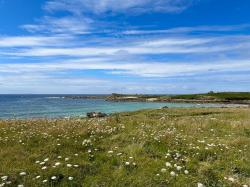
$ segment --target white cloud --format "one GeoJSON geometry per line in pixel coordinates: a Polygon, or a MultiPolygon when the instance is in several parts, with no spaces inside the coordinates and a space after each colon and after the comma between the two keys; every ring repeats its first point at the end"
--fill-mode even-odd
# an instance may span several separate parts
{"type": "Polygon", "coordinates": [[[191,6],[193,2],[198,0],[70,0],[72,1],[64,0],[51,0],[45,5],[45,9],[50,12],[57,11],[68,11],[75,14],[90,13],[96,14],[111,13],[124,13],[128,14],[133,13],[139,14],[137,13],[161,12],[165,12],[169,13],[176,12],[180,12],[191,6]]]}
{"type": "Polygon", "coordinates": [[[72,37],[66,36],[25,36],[0,36],[0,47],[10,48],[17,47],[26,47],[45,46],[55,46],[62,45],[69,41],[70,40],[72,40],[72,37]]]}
{"type": "Polygon", "coordinates": [[[222,32],[235,31],[239,31],[250,28],[250,25],[248,24],[242,24],[240,25],[230,25],[218,26],[220,25],[214,26],[205,26],[187,27],[180,27],[168,29],[154,30],[129,30],[122,32],[123,34],[130,35],[139,35],[144,34],[142,35],[157,34],[179,34],[183,33],[202,32],[222,32]]]}
{"type": "Polygon", "coordinates": [[[113,92],[130,93],[152,93],[152,89],[154,93],[161,93],[166,92],[166,90],[174,89],[176,87],[181,88],[180,84],[177,86],[170,84],[165,83],[149,82],[150,81],[145,82],[133,80],[133,81],[110,80],[108,79],[97,79],[85,77],[78,78],[68,77],[56,77],[40,75],[36,73],[37,74],[32,74],[20,75],[20,74],[2,77],[0,77],[0,93],[23,93],[46,94],[50,93],[65,94],[77,94],[82,93],[91,94],[104,93],[109,94],[113,92]]]}
{"type": "Polygon", "coordinates": [[[126,62],[126,61],[118,63],[111,59],[99,58],[89,59],[72,60],[61,62],[39,63],[6,64],[2,64],[0,68],[0,72],[5,73],[31,73],[29,72],[45,73],[46,74],[50,72],[56,73],[57,72],[65,72],[73,70],[104,70],[108,73],[119,75],[130,75],[144,77],[162,77],[183,76],[190,75],[207,73],[212,72],[222,72],[235,71],[233,72],[242,71],[250,71],[250,60],[245,59],[239,60],[229,60],[210,62],[211,61],[205,62],[170,62],[166,63],[160,62],[149,62],[145,61],[137,62],[126,62]]]}
{"type": "MultiPolygon", "coordinates": [[[[115,15],[120,13],[129,14],[136,14],[154,12],[158,12],[173,13],[180,12],[184,10],[190,6],[195,2],[200,0],[70,0],[72,1],[64,0],[49,0],[44,6],[44,8],[47,12],[46,16],[42,17],[36,24],[26,24],[21,27],[25,29],[30,32],[60,33],[75,34],[84,34],[94,30],[100,30],[100,24],[104,24],[106,28],[110,26],[110,23],[102,22],[103,16],[110,15],[115,15]],[[60,17],[56,16],[52,17],[50,13],[59,12],[61,11],[68,11],[69,15],[60,17]]],[[[117,26],[118,22],[114,24],[117,26]]]]}
{"type": "Polygon", "coordinates": [[[147,38],[133,40],[126,40],[123,44],[121,43],[123,39],[117,39],[111,38],[113,41],[111,46],[108,39],[102,43],[94,45],[87,45],[83,47],[80,45],[86,44],[85,40],[78,39],[77,42],[75,38],[71,41],[65,41],[61,46],[47,47],[38,46],[36,47],[16,49],[15,51],[4,51],[0,52],[0,54],[8,56],[35,57],[62,56],[74,57],[97,56],[106,56],[121,55],[125,56],[134,55],[150,55],[173,54],[207,54],[223,52],[246,52],[250,47],[249,41],[250,37],[246,35],[246,36],[218,37],[191,37],[187,36],[179,37],[173,37],[147,38]],[[70,47],[66,47],[70,45],[70,47]]]}
{"type": "Polygon", "coordinates": [[[21,27],[31,32],[44,32],[58,34],[84,34],[89,33],[90,25],[92,22],[92,20],[88,18],[80,16],[70,16],[59,18],[45,16],[38,24],[30,24],[24,25],[21,27]]]}
{"type": "MultiPolygon", "coordinates": [[[[26,24],[21,27],[35,34],[24,36],[0,36],[0,92],[7,91],[20,92],[27,91],[41,93],[71,92],[80,93],[94,92],[109,93],[116,90],[124,92],[128,91],[151,92],[167,92],[168,88],[175,90],[181,88],[194,90],[193,83],[179,84],[175,82],[161,82],[161,79],[171,79],[175,77],[183,78],[184,82],[186,77],[194,76],[197,82],[206,82],[207,74],[214,74],[218,76],[224,73],[228,75],[232,72],[237,73],[250,70],[250,56],[248,51],[250,50],[250,35],[241,35],[237,32],[230,35],[231,31],[238,31],[249,29],[249,25],[208,26],[182,27],[158,30],[127,30],[123,31],[118,22],[111,23],[103,22],[107,17],[122,14],[129,16],[143,13],[179,13],[189,7],[198,0],[48,0],[44,7],[47,11],[44,16],[33,24],[26,24]],[[93,69],[95,73],[90,77],[85,76],[93,69]],[[114,24],[113,31],[111,25],[114,24]],[[127,79],[131,79],[130,83],[127,79]]],[[[240,81],[246,80],[244,84],[249,83],[248,78],[240,77],[240,81]]],[[[218,85],[221,81],[215,80],[218,85]]]]}
{"type": "Polygon", "coordinates": [[[28,72],[30,73],[20,74],[21,73],[7,75],[5,76],[0,76],[0,86],[1,88],[0,93],[35,93],[39,94],[46,93],[84,93],[82,92],[89,93],[95,93],[95,90],[102,90],[107,85],[111,84],[109,80],[85,77],[62,77],[64,76],[59,77],[43,74],[37,72],[33,73],[34,72],[28,72]],[[91,88],[89,87],[91,83],[91,88]]]}

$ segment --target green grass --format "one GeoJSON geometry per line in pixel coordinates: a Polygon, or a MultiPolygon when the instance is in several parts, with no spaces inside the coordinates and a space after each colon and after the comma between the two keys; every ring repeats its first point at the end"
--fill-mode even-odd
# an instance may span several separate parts
{"type": "Polygon", "coordinates": [[[172,99],[211,99],[228,100],[250,100],[250,93],[248,92],[224,92],[216,93],[210,92],[212,93],[202,94],[195,94],[179,95],[171,96],[172,99]]]}
{"type": "Polygon", "coordinates": [[[108,99],[116,101],[128,100],[130,100],[125,98],[131,96],[135,97],[137,98],[133,100],[144,101],[145,101],[150,98],[155,98],[159,100],[157,101],[162,101],[169,100],[167,101],[186,100],[190,100],[190,101],[194,100],[198,100],[210,102],[222,102],[239,101],[243,102],[246,100],[250,100],[250,92],[217,92],[219,93],[212,92],[208,92],[210,93],[197,94],[193,94],[175,95],[150,95],[136,94],[132,95],[118,94],[111,94],[113,95],[107,97],[108,99]]]}
{"type": "Polygon", "coordinates": [[[18,120],[0,121],[0,177],[8,176],[7,180],[0,181],[0,185],[8,181],[12,182],[8,186],[16,186],[20,184],[31,187],[40,186],[150,186],[197,186],[197,182],[209,186],[242,186],[250,183],[250,109],[162,109],[160,110],[147,110],[135,112],[115,114],[110,117],[102,119],[87,119],[27,120],[18,120]],[[172,167],[166,167],[166,162],[171,163],[172,167]],[[20,176],[20,172],[26,172],[26,176],[20,176]],[[171,171],[175,172],[176,176],[170,176],[171,171]],[[180,171],[173,165],[181,166],[180,171]],[[50,158],[46,162],[41,164],[46,158],[50,158]],[[51,176],[56,176],[56,180],[52,180],[51,176]],[[67,177],[73,177],[73,180],[69,181],[67,177]],[[54,166],[58,161],[61,165],[54,166]],[[66,167],[70,163],[73,167],[66,167]],[[47,166],[45,170],[40,169],[47,166]],[[48,181],[43,183],[43,179],[48,181]],[[183,173],[187,170],[188,174],[183,173]]]}

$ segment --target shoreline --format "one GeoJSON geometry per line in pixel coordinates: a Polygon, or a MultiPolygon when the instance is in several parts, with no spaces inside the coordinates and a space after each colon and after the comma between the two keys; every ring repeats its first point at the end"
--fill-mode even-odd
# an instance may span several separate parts
{"type": "MultiPolygon", "coordinates": [[[[131,111],[114,112],[108,113],[104,113],[108,116],[104,117],[99,117],[89,118],[87,117],[87,113],[83,115],[75,116],[67,116],[49,117],[37,117],[11,118],[0,118],[0,121],[17,121],[21,120],[22,121],[28,120],[32,121],[41,120],[65,120],[92,119],[101,119],[114,116],[114,115],[118,115],[124,113],[130,113],[143,111],[152,110],[162,110],[166,109],[170,110],[174,110],[197,109],[249,109],[250,107],[250,105],[242,104],[236,104],[220,103],[221,104],[223,104],[223,106],[217,107],[203,107],[205,106],[197,107],[167,107],[167,106],[159,108],[152,108],[142,109],[138,109],[131,111]]],[[[199,103],[201,104],[219,104],[219,103],[199,103]]],[[[100,112],[98,111],[89,111],[90,113],[93,112],[100,112]]],[[[173,103],[171,102],[164,102],[167,103],[173,103]]],[[[198,106],[200,104],[198,103],[197,103],[198,106]]]]}
{"type": "Polygon", "coordinates": [[[178,95],[157,95],[135,94],[120,94],[114,93],[110,95],[94,95],[90,96],[72,95],[65,96],[62,98],[67,99],[104,99],[105,101],[116,102],[145,102],[150,103],[154,102],[163,103],[193,103],[204,104],[208,103],[215,104],[237,104],[250,105],[250,93],[248,92],[218,92],[220,93],[209,92],[209,93],[204,94],[200,94],[178,95]]]}
{"type": "Polygon", "coordinates": [[[124,99],[114,99],[112,100],[106,99],[106,101],[113,102],[137,102],[154,103],[182,103],[205,104],[217,104],[234,105],[249,105],[250,107],[250,100],[242,101],[236,101],[238,100],[230,101],[224,101],[206,100],[192,100],[176,99],[172,99],[165,101],[167,100],[156,100],[152,101],[137,99],[132,100],[124,99]]]}
{"type": "MultiPolygon", "coordinates": [[[[131,95],[118,94],[106,95],[48,95],[36,97],[30,97],[28,96],[24,97],[24,101],[30,100],[30,105],[26,106],[26,111],[20,105],[16,109],[10,108],[14,103],[10,102],[6,109],[2,108],[0,111],[0,119],[30,119],[45,118],[49,119],[68,118],[85,118],[87,113],[96,112],[106,113],[110,114],[122,112],[137,111],[142,109],[167,108],[215,108],[250,108],[250,93],[231,93],[213,93],[203,94],[181,95],[138,95],[140,94],[131,95]],[[54,109],[52,110],[47,110],[46,107],[54,109]],[[98,105],[98,107],[94,106],[98,105]]],[[[17,97],[18,100],[23,101],[23,97],[17,97]]]]}

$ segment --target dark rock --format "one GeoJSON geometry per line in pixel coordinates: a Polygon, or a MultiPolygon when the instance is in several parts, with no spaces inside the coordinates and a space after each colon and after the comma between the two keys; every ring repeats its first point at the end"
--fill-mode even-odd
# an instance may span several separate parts
{"type": "Polygon", "coordinates": [[[99,112],[89,112],[88,114],[87,112],[87,117],[90,118],[100,118],[108,116],[107,115],[107,114],[99,112]]]}
{"type": "Polygon", "coordinates": [[[164,106],[164,107],[161,108],[163,109],[168,109],[169,107],[168,106],[164,106]]]}

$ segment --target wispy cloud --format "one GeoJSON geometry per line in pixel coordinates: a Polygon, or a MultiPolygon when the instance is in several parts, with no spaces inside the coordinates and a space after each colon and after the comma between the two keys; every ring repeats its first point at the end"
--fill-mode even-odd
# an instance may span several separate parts
{"type": "Polygon", "coordinates": [[[231,31],[229,32],[237,31],[241,31],[245,29],[249,29],[250,28],[250,24],[242,24],[240,25],[229,25],[219,26],[221,25],[213,26],[204,26],[186,27],[180,27],[168,29],[164,29],[158,30],[157,29],[153,30],[128,30],[123,32],[123,34],[130,35],[139,35],[144,34],[142,35],[157,34],[179,34],[184,33],[203,32],[226,32],[231,31]]]}
{"type": "MultiPolygon", "coordinates": [[[[113,39],[114,44],[110,45],[109,40],[104,40],[100,44],[81,46],[86,43],[85,39],[77,38],[72,38],[72,40],[62,40],[62,38],[53,38],[47,45],[54,43],[54,47],[42,47],[46,44],[46,40],[50,39],[49,37],[41,38],[40,37],[28,38],[8,38],[3,39],[3,42],[0,41],[0,47],[3,46],[10,47],[21,46],[23,41],[27,39],[26,43],[24,42],[23,46],[32,46],[29,48],[21,48],[14,51],[8,51],[8,50],[0,52],[0,54],[8,56],[38,57],[59,56],[79,57],[88,56],[97,56],[130,55],[152,55],[175,54],[207,54],[232,51],[235,52],[246,52],[250,48],[249,39],[250,41],[250,36],[246,35],[241,36],[213,37],[206,36],[200,37],[185,36],[179,37],[163,37],[157,38],[151,37],[140,39],[136,39],[132,38],[125,43],[121,43],[122,39],[113,39]],[[5,43],[6,40],[13,41],[8,44],[5,43]],[[67,44],[71,42],[71,45],[67,44]],[[69,46],[71,47],[64,47],[69,46]]],[[[100,36],[99,38],[101,42],[100,36]]]]}
{"type": "Polygon", "coordinates": [[[90,59],[70,60],[69,61],[49,63],[37,63],[7,64],[3,64],[0,68],[0,72],[11,73],[31,73],[29,72],[45,73],[46,74],[50,72],[63,72],[71,70],[107,70],[107,73],[115,74],[120,75],[118,74],[146,77],[164,77],[181,76],[199,74],[209,72],[246,71],[250,71],[250,60],[245,59],[233,60],[228,60],[212,62],[211,61],[205,62],[167,62],[169,63],[143,61],[139,62],[126,62],[126,61],[118,63],[109,59],[102,58],[90,59]]]}
{"type": "Polygon", "coordinates": [[[36,24],[26,24],[21,27],[25,29],[30,32],[60,33],[83,34],[88,33],[91,31],[100,29],[100,23],[108,25],[111,23],[105,23],[101,21],[103,16],[107,16],[121,14],[123,13],[128,14],[137,14],[153,12],[157,12],[174,13],[181,12],[190,6],[198,0],[125,0],[127,1],[121,0],[70,0],[72,1],[64,0],[50,0],[45,4],[44,8],[47,13],[44,17],[39,19],[36,24]],[[67,12],[70,14],[62,17],[53,16],[49,13],[56,13],[62,11],[67,12]]]}
{"type": "Polygon", "coordinates": [[[108,16],[114,16],[118,14],[138,14],[154,12],[174,13],[178,13],[183,11],[199,0],[125,0],[127,1],[121,0],[70,0],[72,1],[64,0],[50,0],[43,6],[46,12],[45,16],[39,19],[36,24],[27,24],[20,26],[24,29],[30,32],[53,33],[66,34],[83,34],[91,32],[94,30],[96,31],[100,30],[100,25],[110,25],[110,23],[102,21],[102,18],[108,16]],[[53,13],[63,12],[68,12],[68,14],[63,16],[55,16],[53,13]]]}
{"type": "Polygon", "coordinates": [[[51,12],[56,11],[67,11],[78,15],[83,13],[102,14],[107,13],[111,14],[120,13],[136,13],[136,14],[148,12],[166,12],[171,13],[176,12],[180,12],[184,10],[193,4],[196,0],[125,0],[127,1],[121,0],[73,0],[69,1],[65,0],[51,0],[45,5],[44,9],[51,12]]]}
{"type": "Polygon", "coordinates": [[[223,82],[229,85],[236,82],[228,77],[232,72],[236,74],[241,85],[249,83],[250,61],[250,35],[246,31],[250,29],[250,24],[232,25],[216,25],[168,28],[160,27],[150,30],[147,24],[130,29],[121,26],[119,20],[113,22],[113,18],[121,16],[139,16],[145,14],[163,13],[167,14],[180,13],[200,0],[93,0],[49,0],[44,6],[45,11],[43,16],[31,24],[27,24],[20,26],[27,31],[27,35],[17,36],[0,35],[0,91],[7,89],[14,93],[23,90],[35,90],[39,93],[44,93],[48,89],[52,93],[64,92],[85,93],[90,92],[107,93],[116,91],[121,92],[170,92],[180,88],[186,91],[191,90],[199,91],[196,87],[207,90],[213,88],[202,86],[205,81],[216,81],[217,89],[223,82]]]}
{"type": "Polygon", "coordinates": [[[5,48],[25,47],[46,46],[56,46],[65,44],[68,41],[72,39],[72,37],[67,36],[61,37],[63,36],[43,36],[40,35],[36,36],[0,36],[0,48],[6,47],[5,48]]]}
{"type": "Polygon", "coordinates": [[[89,33],[90,26],[93,21],[89,18],[87,18],[80,16],[75,17],[71,16],[70,16],[59,18],[45,16],[45,17],[40,20],[37,24],[30,24],[24,25],[21,27],[31,32],[41,32],[59,34],[84,34],[89,33]]]}

